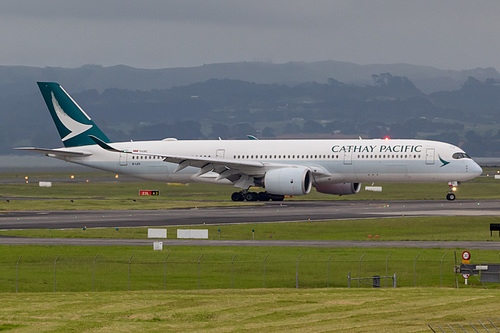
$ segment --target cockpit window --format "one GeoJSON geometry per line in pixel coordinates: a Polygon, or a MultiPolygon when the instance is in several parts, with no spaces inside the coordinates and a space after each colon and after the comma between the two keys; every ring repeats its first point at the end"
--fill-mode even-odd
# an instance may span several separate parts
{"type": "Polygon", "coordinates": [[[451,156],[455,159],[469,158],[471,157],[466,154],[467,153],[461,152],[457,152],[459,153],[455,153],[451,156]]]}

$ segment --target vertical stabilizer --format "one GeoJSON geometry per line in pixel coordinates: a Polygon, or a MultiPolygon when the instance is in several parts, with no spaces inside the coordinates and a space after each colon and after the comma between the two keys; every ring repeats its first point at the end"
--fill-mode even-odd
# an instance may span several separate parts
{"type": "Polygon", "coordinates": [[[59,133],[65,147],[69,147],[89,145],[94,145],[95,141],[89,138],[89,135],[93,135],[105,143],[111,143],[107,137],[97,126],[91,119],[59,84],[54,82],[38,82],[38,85],[47,106],[59,133]]]}

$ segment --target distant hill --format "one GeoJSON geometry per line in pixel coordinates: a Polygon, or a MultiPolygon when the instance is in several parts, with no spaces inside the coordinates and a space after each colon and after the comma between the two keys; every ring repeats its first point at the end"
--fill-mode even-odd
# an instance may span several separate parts
{"type": "Polygon", "coordinates": [[[283,64],[252,62],[207,65],[198,67],[149,70],[121,66],[105,67],[89,65],[73,69],[0,66],[0,154],[12,154],[13,147],[26,146],[57,147],[62,144],[35,82],[40,81],[55,81],[61,83],[111,139],[117,141],[159,139],[174,137],[181,139],[245,139],[248,133],[260,138],[291,137],[313,138],[380,137],[432,139],[449,142],[463,147],[473,156],[500,157],[500,74],[493,68],[458,71],[439,70],[434,68],[401,64],[391,65],[359,65],[342,62],[327,61],[313,63],[298,62],[283,64]]]}
{"type": "Polygon", "coordinates": [[[406,77],[414,83],[417,88],[426,93],[459,89],[470,75],[481,81],[489,78],[500,79],[500,74],[493,68],[479,68],[468,70],[442,70],[427,66],[419,66],[406,64],[368,65],[360,65],[348,62],[330,61],[309,63],[303,62],[291,62],[283,64],[277,64],[261,62],[245,62],[212,64],[195,67],[155,69],[139,69],[121,65],[109,67],[104,67],[96,65],[86,65],[75,69],[49,67],[43,68],[16,66],[0,66],[0,88],[12,94],[36,90],[35,81],[56,81],[61,83],[65,86],[71,87],[72,91],[81,91],[89,89],[96,89],[101,92],[109,88],[149,91],[155,89],[166,89],[176,86],[182,86],[211,79],[231,79],[263,84],[282,84],[291,86],[306,82],[313,82],[324,83],[330,78],[349,84],[361,85],[372,84],[372,74],[389,73],[395,76],[406,77]]]}

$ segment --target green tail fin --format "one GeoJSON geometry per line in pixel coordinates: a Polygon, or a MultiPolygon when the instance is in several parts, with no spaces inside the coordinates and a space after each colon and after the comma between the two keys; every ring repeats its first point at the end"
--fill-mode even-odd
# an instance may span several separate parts
{"type": "Polygon", "coordinates": [[[90,138],[89,135],[96,137],[107,144],[111,142],[108,138],[97,126],[91,119],[59,84],[54,82],[37,82],[38,85],[47,106],[59,133],[65,147],[71,147],[89,145],[96,145],[95,141],[90,138]]]}

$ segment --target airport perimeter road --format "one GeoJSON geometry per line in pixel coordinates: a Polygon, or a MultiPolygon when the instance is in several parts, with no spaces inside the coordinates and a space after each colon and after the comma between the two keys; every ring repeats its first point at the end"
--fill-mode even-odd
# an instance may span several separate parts
{"type": "Polygon", "coordinates": [[[0,214],[0,229],[47,229],[110,227],[170,226],[200,225],[205,224],[217,225],[239,223],[254,223],[296,221],[311,221],[392,217],[407,216],[500,216],[500,200],[457,200],[452,202],[444,200],[440,201],[286,201],[281,203],[273,202],[266,203],[260,206],[244,206],[189,209],[155,210],[79,211],[34,211],[8,212],[0,214]]]}

